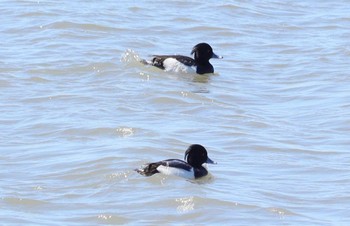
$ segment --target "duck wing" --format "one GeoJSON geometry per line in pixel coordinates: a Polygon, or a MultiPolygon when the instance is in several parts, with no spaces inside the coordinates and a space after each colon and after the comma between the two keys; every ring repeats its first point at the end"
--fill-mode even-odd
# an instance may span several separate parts
{"type": "Polygon", "coordinates": [[[170,159],[166,160],[162,161],[162,162],[166,163],[161,165],[174,168],[177,168],[185,170],[190,171],[192,170],[192,166],[190,165],[186,162],[182,160],[176,159],[170,159]]]}
{"type": "Polygon", "coordinates": [[[194,66],[195,64],[195,60],[190,57],[179,55],[153,55],[152,64],[154,66],[163,69],[165,69],[163,64],[164,60],[168,59],[169,58],[173,58],[187,66],[194,66]]]}

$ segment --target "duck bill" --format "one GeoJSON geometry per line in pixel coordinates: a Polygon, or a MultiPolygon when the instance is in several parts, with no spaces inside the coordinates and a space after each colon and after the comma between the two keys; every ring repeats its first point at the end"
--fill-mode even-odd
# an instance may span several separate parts
{"type": "Polygon", "coordinates": [[[212,160],[208,157],[206,163],[209,164],[218,164],[212,160]]]}
{"type": "Polygon", "coordinates": [[[211,58],[215,58],[222,59],[223,57],[214,53],[213,54],[211,58]]]}

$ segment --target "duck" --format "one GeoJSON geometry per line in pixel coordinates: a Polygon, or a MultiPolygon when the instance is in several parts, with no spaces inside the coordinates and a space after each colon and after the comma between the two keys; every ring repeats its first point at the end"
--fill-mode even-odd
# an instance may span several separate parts
{"type": "Polygon", "coordinates": [[[140,168],[134,170],[144,176],[151,176],[155,174],[160,173],[166,175],[173,175],[184,178],[189,179],[197,179],[208,175],[208,171],[203,165],[204,163],[213,164],[217,164],[208,157],[207,151],[202,145],[198,144],[191,144],[187,149],[185,153],[184,159],[185,161],[178,159],[169,159],[151,163],[147,163],[140,168]]]}
{"type": "Polygon", "coordinates": [[[180,55],[152,55],[153,59],[149,61],[143,60],[140,61],[147,65],[151,65],[166,71],[181,72],[189,72],[193,70],[198,74],[214,73],[214,68],[209,61],[211,58],[215,58],[222,59],[223,57],[218,55],[214,53],[212,47],[207,43],[199,43],[193,47],[192,52],[191,50],[191,55],[194,55],[194,58],[186,56],[180,55]]]}

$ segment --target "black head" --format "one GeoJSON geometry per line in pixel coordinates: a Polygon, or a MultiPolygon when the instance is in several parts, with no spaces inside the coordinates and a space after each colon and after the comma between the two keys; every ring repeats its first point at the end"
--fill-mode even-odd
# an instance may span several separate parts
{"type": "Polygon", "coordinates": [[[214,162],[208,157],[206,149],[201,145],[197,144],[193,144],[189,146],[185,153],[185,155],[184,159],[192,166],[196,168],[197,168],[201,167],[203,163],[209,163],[214,164],[214,162]]]}
{"type": "Polygon", "coordinates": [[[209,59],[214,58],[222,58],[214,53],[211,46],[209,44],[205,43],[200,43],[193,47],[191,54],[194,54],[194,59],[209,61],[209,59]]]}
{"type": "Polygon", "coordinates": [[[209,62],[210,59],[213,58],[222,58],[222,57],[217,55],[213,52],[212,48],[209,44],[205,43],[200,43],[193,47],[191,54],[194,54],[194,58],[197,66],[197,73],[201,74],[208,73],[212,73],[214,72],[214,68],[213,67],[209,62]]]}

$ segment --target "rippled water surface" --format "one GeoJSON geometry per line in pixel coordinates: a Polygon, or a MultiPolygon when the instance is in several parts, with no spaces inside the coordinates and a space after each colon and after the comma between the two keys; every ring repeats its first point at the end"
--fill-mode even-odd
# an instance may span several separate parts
{"type": "Polygon", "coordinates": [[[100,224],[161,225],[349,225],[350,221],[350,40],[350,1],[204,1],[23,1],[3,1],[0,5],[1,32],[0,65],[0,152],[0,217],[2,225],[96,225],[100,224]],[[144,163],[169,158],[182,158],[187,147],[193,143],[200,143],[208,149],[209,156],[219,164],[208,166],[210,175],[195,182],[175,177],[158,175],[146,178],[132,171],[144,163]],[[223,59],[211,59],[216,74],[206,75],[171,73],[143,65],[137,60],[155,54],[178,54],[189,55],[192,47],[199,42],[208,42],[223,59]]]}

